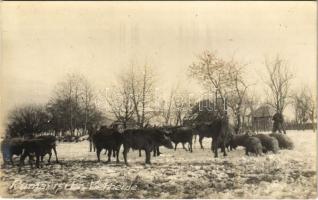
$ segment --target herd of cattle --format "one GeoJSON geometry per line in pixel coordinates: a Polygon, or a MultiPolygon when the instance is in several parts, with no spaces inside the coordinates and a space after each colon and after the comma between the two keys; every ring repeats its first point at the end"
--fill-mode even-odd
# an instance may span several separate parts
{"type": "MultiPolygon", "coordinates": [[[[129,149],[138,150],[141,157],[141,150],[145,150],[145,163],[150,165],[151,152],[153,152],[153,156],[158,156],[161,154],[159,148],[163,146],[169,149],[176,149],[178,144],[181,143],[184,149],[192,153],[192,149],[193,139],[198,135],[201,148],[203,149],[202,141],[204,137],[212,138],[211,149],[217,158],[219,148],[226,157],[228,151],[234,150],[239,146],[245,147],[246,155],[253,153],[256,155],[261,155],[270,151],[276,153],[281,149],[293,149],[293,144],[289,137],[283,134],[253,134],[249,133],[241,134],[235,134],[233,130],[225,120],[217,120],[208,124],[202,124],[195,127],[160,127],[137,129],[128,129],[122,132],[113,128],[101,127],[90,139],[93,143],[95,148],[98,161],[100,161],[101,150],[105,149],[108,154],[108,162],[110,162],[112,156],[116,157],[116,161],[119,162],[119,154],[122,145],[123,147],[123,156],[125,164],[128,165],[127,156],[129,149]]],[[[49,164],[52,154],[52,150],[54,151],[57,163],[59,163],[56,150],[56,136],[46,135],[44,136],[39,136],[27,139],[19,138],[6,138],[1,143],[1,148],[4,164],[7,164],[9,160],[13,166],[14,164],[12,159],[14,155],[20,156],[19,171],[24,164],[25,157],[28,157],[32,169],[35,156],[36,160],[36,167],[39,168],[43,163],[43,157],[48,154],[49,156],[49,164]]]]}

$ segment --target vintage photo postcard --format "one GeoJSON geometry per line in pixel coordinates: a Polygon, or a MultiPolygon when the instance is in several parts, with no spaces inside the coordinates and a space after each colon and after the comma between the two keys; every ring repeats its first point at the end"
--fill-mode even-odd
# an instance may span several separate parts
{"type": "Polygon", "coordinates": [[[0,107],[0,142],[1,146],[0,163],[0,196],[4,198],[143,199],[308,199],[317,198],[316,164],[317,148],[317,15],[315,2],[254,2],[250,1],[172,2],[116,2],[112,1],[98,2],[1,2],[0,107]]]}

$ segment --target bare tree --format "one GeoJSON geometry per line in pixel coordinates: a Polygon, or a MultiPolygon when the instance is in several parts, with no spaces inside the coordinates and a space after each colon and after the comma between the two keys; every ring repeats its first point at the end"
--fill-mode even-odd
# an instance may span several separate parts
{"type": "Polygon", "coordinates": [[[242,106],[242,114],[243,118],[242,123],[243,127],[245,124],[245,126],[252,125],[253,121],[253,114],[258,107],[259,107],[260,102],[259,98],[254,94],[256,93],[248,92],[245,97],[242,106]],[[245,116],[246,116],[248,111],[250,112],[250,115],[248,119],[247,120],[249,121],[245,121],[244,115],[245,116]]]}
{"type": "Polygon", "coordinates": [[[222,59],[216,56],[216,54],[208,51],[204,51],[202,55],[198,56],[198,60],[191,65],[190,64],[189,69],[190,75],[200,81],[207,91],[212,93],[217,92],[217,96],[218,95],[223,99],[224,99],[227,87],[228,82],[227,71],[228,73],[227,67],[228,67],[226,62],[222,59]]]}
{"type": "Polygon", "coordinates": [[[302,89],[302,91],[300,94],[296,93],[293,94],[292,97],[293,98],[292,103],[294,108],[295,116],[295,121],[298,128],[303,124],[306,123],[309,117],[309,112],[308,114],[309,108],[308,100],[304,95],[305,92],[302,89]]]}
{"type": "Polygon", "coordinates": [[[152,104],[154,97],[154,85],[155,81],[154,76],[154,72],[151,66],[145,65],[142,67],[136,67],[133,65],[131,65],[130,69],[124,73],[117,77],[117,83],[111,88],[113,89],[107,91],[106,100],[108,105],[110,106],[111,112],[116,118],[117,120],[122,122],[126,128],[127,122],[135,117],[138,126],[143,127],[147,124],[152,116],[152,104]]]}
{"type": "Polygon", "coordinates": [[[309,120],[313,123],[313,129],[315,129],[314,120],[315,122],[315,102],[314,95],[312,94],[310,89],[306,87],[304,87],[299,91],[301,92],[294,92],[292,96],[293,100],[292,103],[294,107],[295,115],[295,121],[297,125],[303,128],[304,128],[304,124],[309,120]]]}
{"type": "Polygon", "coordinates": [[[68,131],[69,129],[72,135],[74,135],[74,130],[79,127],[77,127],[79,124],[80,104],[79,106],[80,101],[80,97],[81,93],[80,89],[82,80],[83,80],[83,76],[82,76],[78,74],[67,74],[66,77],[65,81],[58,83],[58,84],[54,92],[54,94],[51,100],[50,99],[50,104],[54,104],[58,102],[62,102],[62,101],[66,104],[65,108],[67,112],[68,113],[63,116],[67,116],[68,119],[63,119],[67,121],[68,131]]]}
{"type": "Polygon", "coordinates": [[[66,131],[70,131],[73,136],[75,130],[83,130],[81,134],[86,134],[88,127],[95,126],[94,124],[99,124],[103,117],[101,113],[97,108],[94,101],[95,97],[94,91],[92,87],[85,77],[79,74],[67,74],[65,81],[58,83],[53,95],[47,105],[47,110],[51,116],[51,123],[54,128],[55,132],[62,131],[62,133],[66,131]]]}
{"type": "Polygon", "coordinates": [[[191,110],[191,109],[194,105],[195,100],[191,96],[187,89],[183,89],[176,92],[173,98],[173,109],[175,117],[175,124],[176,126],[181,125],[183,125],[183,122],[185,117],[191,110]]]}
{"type": "Polygon", "coordinates": [[[106,96],[106,100],[111,110],[111,112],[115,117],[118,121],[122,122],[125,129],[127,126],[127,122],[132,119],[134,112],[134,107],[132,99],[131,88],[129,83],[129,79],[127,79],[131,77],[124,76],[118,77],[119,81],[117,82],[117,86],[112,86],[112,90],[108,90],[106,96]]]}
{"type": "Polygon", "coordinates": [[[83,78],[81,83],[82,87],[81,89],[82,91],[81,99],[82,99],[84,111],[84,134],[88,133],[87,132],[87,125],[88,125],[90,110],[91,112],[93,105],[94,107],[94,102],[93,102],[95,95],[94,97],[93,89],[89,82],[85,79],[83,78]]]}
{"type": "Polygon", "coordinates": [[[287,63],[282,59],[278,56],[274,59],[274,60],[270,61],[266,59],[265,63],[267,71],[267,78],[265,81],[266,86],[269,90],[268,97],[268,104],[273,107],[276,111],[277,113],[281,113],[282,114],[285,108],[288,103],[288,101],[290,90],[290,83],[293,77],[293,74],[289,71],[287,63]]]}
{"type": "Polygon", "coordinates": [[[317,119],[317,115],[316,104],[317,106],[316,97],[317,99],[316,95],[318,94],[311,92],[310,93],[310,104],[309,109],[310,119],[312,123],[313,131],[315,132],[317,124],[315,120],[317,119]]]}
{"type": "Polygon", "coordinates": [[[242,105],[245,99],[248,86],[245,81],[243,77],[244,69],[245,65],[240,65],[237,63],[233,61],[232,61],[228,63],[228,67],[227,69],[229,70],[227,75],[228,77],[228,84],[230,89],[227,96],[227,101],[228,105],[232,110],[234,114],[236,123],[236,129],[238,132],[241,128],[242,105]]]}
{"type": "Polygon", "coordinates": [[[137,69],[133,66],[131,66],[131,69],[128,73],[128,82],[130,86],[131,96],[134,107],[134,113],[136,116],[138,125],[143,128],[149,121],[152,116],[151,103],[153,102],[154,96],[154,89],[155,79],[154,72],[153,68],[149,65],[145,65],[141,68],[137,68],[137,69]]]}
{"type": "MultiPolygon", "coordinates": [[[[241,109],[245,94],[248,87],[243,77],[244,69],[245,65],[240,64],[234,60],[226,61],[220,58],[214,53],[208,52],[210,51],[206,51],[198,57],[198,61],[192,64],[189,68],[191,76],[199,80],[206,89],[206,90],[212,94],[215,92],[215,96],[216,100],[221,97],[223,104],[228,104],[233,111],[237,122],[237,127],[240,128],[241,124],[241,109]]],[[[219,103],[215,101],[217,108],[217,113],[222,114],[223,109],[221,109],[219,103]]]]}
{"type": "Polygon", "coordinates": [[[160,108],[163,117],[164,119],[164,124],[166,125],[170,125],[173,118],[173,111],[174,106],[173,104],[174,96],[174,92],[173,88],[170,92],[169,96],[167,100],[162,100],[160,106],[159,110],[160,108]]]}

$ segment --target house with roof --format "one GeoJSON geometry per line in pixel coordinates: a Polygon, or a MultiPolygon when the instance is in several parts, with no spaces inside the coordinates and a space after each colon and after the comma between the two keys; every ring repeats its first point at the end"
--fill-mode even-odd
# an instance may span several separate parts
{"type": "Polygon", "coordinates": [[[252,124],[253,130],[257,131],[270,131],[272,128],[273,124],[272,117],[275,113],[275,110],[269,106],[267,105],[263,105],[258,108],[252,113],[252,124]]]}

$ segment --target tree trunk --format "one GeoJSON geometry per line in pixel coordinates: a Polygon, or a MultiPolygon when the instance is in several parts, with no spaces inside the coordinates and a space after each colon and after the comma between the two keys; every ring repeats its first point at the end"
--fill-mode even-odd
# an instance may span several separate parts
{"type": "Polygon", "coordinates": [[[89,141],[89,152],[92,152],[93,146],[91,138],[89,141]]]}
{"type": "Polygon", "coordinates": [[[87,117],[88,119],[87,115],[87,111],[86,109],[85,116],[85,120],[83,133],[86,134],[87,130],[87,122],[88,121],[87,117]]]}
{"type": "Polygon", "coordinates": [[[241,127],[241,117],[239,113],[237,115],[237,128],[236,126],[237,130],[237,132],[238,134],[241,127]]]}
{"type": "Polygon", "coordinates": [[[314,133],[316,129],[316,125],[318,125],[314,122],[315,120],[315,105],[313,105],[313,109],[311,114],[311,118],[313,131],[314,133]]]}

